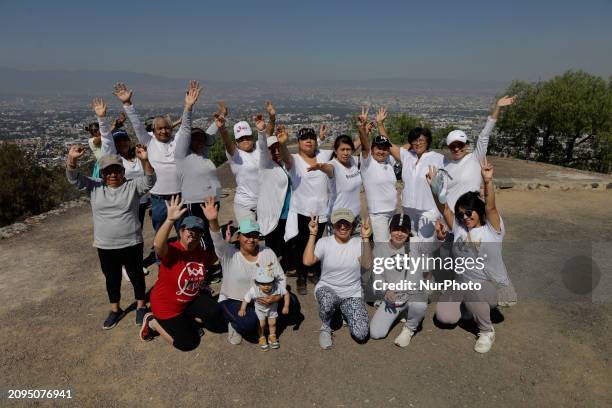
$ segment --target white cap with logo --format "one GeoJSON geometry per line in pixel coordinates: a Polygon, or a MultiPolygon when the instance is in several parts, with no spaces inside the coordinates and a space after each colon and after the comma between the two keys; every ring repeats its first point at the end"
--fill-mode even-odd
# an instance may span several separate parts
{"type": "Polygon", "coordinates": [[[465,132],[461,130],[453,130],[448,134],[446,138],[446,142],[447,146],[457,141],[465,144],[468,140],[467,136],[465,132]]]}
{"type": "Polygon", "coordinates": [[[237,122],[234,126],[234,139],[238,139],[245,136],[250,136],[252,135],[252,131],[250,125],[245,121],[239,121],[241,122],[237,122]]]}

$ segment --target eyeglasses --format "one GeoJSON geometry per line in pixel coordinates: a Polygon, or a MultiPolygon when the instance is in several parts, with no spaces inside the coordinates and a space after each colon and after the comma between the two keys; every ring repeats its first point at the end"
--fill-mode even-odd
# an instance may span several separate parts
{"type": "Polygon", "coordinates": [[[452,143],[452,144],[448,146],[450,150],[462,150],[466,145],[466,144],[459,142],[455,143],[452,143]]]}
{"type": "Polygon", "coordinates": [[[414,140],[410,143],[412,146],[416,146],[425,145],[427,144],[427,140],[423,138],[422,138],[414,140]]]}

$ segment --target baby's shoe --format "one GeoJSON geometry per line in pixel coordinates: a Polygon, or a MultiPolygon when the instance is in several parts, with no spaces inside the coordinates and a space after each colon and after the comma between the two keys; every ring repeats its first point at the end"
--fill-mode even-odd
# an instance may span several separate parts
{"type": "Polygon", "coordinates": [[[276,349],[280,348],[280,344],[275,334],[270,334],[268,338],[268,340],[269,344],[272,349],[276,349]]]}
{"type": "Polygon", "coordinates": [[[263,351],[267,351],[269,350],[269,346],[265,336],[261,336],[259,339],[259,346],[262,352],[263,351]]]}

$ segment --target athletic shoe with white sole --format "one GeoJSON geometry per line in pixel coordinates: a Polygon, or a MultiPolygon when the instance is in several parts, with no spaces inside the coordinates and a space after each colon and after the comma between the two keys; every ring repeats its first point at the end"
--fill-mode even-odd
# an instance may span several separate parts
{"type": "Polygon", "coordinates": [[[116,312],[111,311],[106,319],[103,324],[103,328],[104,330],[108,330],[113,328],[117,325],[120,320],[124,315],[124,310],[120,309],[116,312]]]}
{"type": "Polygon", "coordinates": [[[319,339],[319,343],[321,348],[324,349],[329,349],[333,346],[332,333],[329,331],[325,330],[321,330],[320,332],[319,339]]]}
{"type": "Polygon", "coordinates": [[[271,348],[274,349],[278,349],[280,348],[280,344],[278,339],[276,335],[270,334],[268,338],[268,342],[271,348]]]}
{"type": "Polygon", "coordinates": [[[268,351],[270,347],[265,336],[261,336],[259,339],[258,343],[261,351],[268,351]]]}
{"type": "Polygon", "coordinates": [[[242,336],[235,330],[231,324],[232,323],[228,323],[228,340],[230,344],[235,345],[239,345],[242,341],[242,336]]]}
{"type": "Polygon", "coordinates": [[[142,308],[137,308],[136,312],[135,323],[138,326],[142,325],[144,320],[144,316],[147,314],[148,310],[147,306],[142,308]]]}
{"type": "Polygon", "coordinates": [[[151,328],[149,324],[154,318],[154,317],[153,313],[148,313],[144,315],[142,326],[140,332],[140,337],[141,341],[149,341],[153,339],[156,332],[155,330],[151,328]]]}
{"type": "Polygon", "coordinates": [[[491,349],[492,345],[495,340],[495,331],[491,332],[484,332],[478,333],[478,339],[474,347],[474,350],[479,353],[487,353],[491,349]]]}
{"type": "Polygon", "coordinates": [[[414,332],[407,327],[405,325],[402,329],[401,333],[395,338],[394,343],[396,345],[400,347],[407,347],[410,343],[411,339],[414,334],[414,332]]]}

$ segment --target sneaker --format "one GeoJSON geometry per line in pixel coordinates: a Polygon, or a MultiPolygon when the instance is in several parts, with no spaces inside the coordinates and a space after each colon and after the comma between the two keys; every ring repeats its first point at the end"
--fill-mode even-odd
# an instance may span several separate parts
{"type": "Polygon", "coordinates": [[[230,344],[234,345],[238,345],[240,344],[242,340],[242,336],[235,330],[231,324],[232,323],[228,323],[228,340],[230,344]]]}
{"type": "Polygon", "coordinates": [[[140,337],[141,341],[149,341],[153,339],[156,332],[155,330],[151,328],[149,324],[154,318],[154,317],[153,313],[146,313],[143,318],[143,321],[142,326],[140,332],[140,337]]]}
{"type": "Polygon", "coordinates": [[[395,338],[394,343],[396,345],[400,347],[407,347],[410,343],[411,339],[414,334],[414,332],[410,329],[407,327],[405,325],[402,329],[401,333],[395,338]]]}
{"type": "Polygon", "coordinates": [[[379,299],[380,300],[376,300],[373,305],[374,305],[375,308],[379,308],[380,306],[381,305],[382,305],[384,301],[379,299]]]}
{"type": "Polygon", "coordinates": [[[130,279],[125,268],[125,266],[122,266],[122,274],[124,279],[128,282],[130,282],[130,279]]]}
{"type": "Polygon", "coordinates": [[[270,334],[268,338],[268,342],[269,344],[272,349],[278,349],[280,348],[280,344],[276,335],[272,334],[270,334]]]}
{"type": "Polygon", "coordinates": [[[298,278],[297,281],[297,291],[299,295],[306,295],[307,293],[307,282],[306,280],[302,278],[298,278]]]}
{"type": "Polygon", "coordinates": [[[146,307],[142,307],[144,308],[137,308],[136,313],[135,324],[139,326],[143,324],[144,317],[147,313],[148,312],[148,308],[146,307]]]}
{"type": "Polygon", "coordinates": [[[495,331],[491,332],[482,332],[478,333],[478,339],[474,347],[474,350],[479,353],[486,353],[490,350],[495,339],[495,331]]]}
{"type": "Polygon", "coordinates": [[[268,344],[268,343],[265,336],[261,336],[258,341],[261,351],[268,351],[270,347],[268,344]]]}
{"type": "Polygon", "coordinates": [[[106,319],[103,324],[103,328],[104,330],[108,330],[114,328],[123,316],[124,315],[124,311],[122,309],[118,309],[120,310],[116,312],[111,311],[106,319]]]}
{"type": "Polygon", "coordinates": [[[320,332],[319,339],[319,343],[321,348],[324,349],[329,349],[331,348],[333,344],[332,337],[332,333],[329,331],[325,330],[321,330],[320,332]]]}

